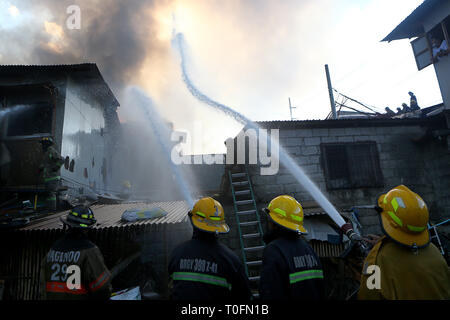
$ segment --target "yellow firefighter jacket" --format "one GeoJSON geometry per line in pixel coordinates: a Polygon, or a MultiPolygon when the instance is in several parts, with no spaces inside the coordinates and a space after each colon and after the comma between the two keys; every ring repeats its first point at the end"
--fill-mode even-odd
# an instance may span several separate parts
{"type": "Polygon", "coordinates": [[[423,300],[430,299],[434,300],[443,299],[450,299],[450,270],[445,260],[435,245],[431,243],[426,247],[418,250],[416,255],[411,249],[402,246],[394,242],[387,237],[383,237],[376,244],[369,253],[364,262],[358,299],[363,300],[369,299],[372,300],[387,299],[392,300],[423,300]],[[380,282],[380,289],[375,288],[369,289],[367,284],[367,280],[374,275],[376,273],[369,268],[370,274],[367,269],[370,265],[375,265],[379,266],[380,282]]]}

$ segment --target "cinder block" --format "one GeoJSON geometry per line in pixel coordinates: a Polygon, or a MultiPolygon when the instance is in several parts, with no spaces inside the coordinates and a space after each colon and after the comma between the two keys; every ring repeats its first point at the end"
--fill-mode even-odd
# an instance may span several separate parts
{"type": "Polygon", "coordinates": [[[309,138],[304,138],[304,145],[307,146],[315,146],[320,145],[321,140],[320,137],[313,137],[309,138]]]}
{"type": "Polygon", "coordinates": [[[355,136],[353,137],[355,142],[364,141],[372,141],[376,140],[370,137],[372,136],[365,135],[361,135],[359,136],[355,136]]]}
{"type": "Polygon", "coordinates": [[[279,136],[280,138],[291,137],[296,137],[297,133],[298,132],[295,132],[299,130],[286,129],[288,130],[283,129],[279,131],[279,136]]]}
{"type": "Polygon", "coordinates": [[[298,192],[303,192],[306,190],[298,183],[294,183],[290,184],[285,184],[283,187],[283,192],[287,194],[292,194],[298,192]]]}
{"type": "Polygon", "coordinates": [[[302,144],[303,144],[303,138],[293,137],[289,137],[291,138],[287,138],[281,139],[281,145],[282,145],[286,147],[294,146],[298,146],[302,144]]]}
{"type": "Polygon", "coordinates": [[[354,136],[357,135],[361,135],[362,128],[363,129],[365,128],[355,127],[348,127],[347,129],[346,127],[344,131],[346,135],[350,135],[354,136]]]}
{"type": "Polygon", "coordinates": [[[312,129],[297,129],[296,131],[295,129],[296,135],[294,136],[299,137],[312,137],[312,131],[313,133],[312,129]]]}
{"type": "Polygon", "coordinates": [[[307,155],[305,156],[312,155],[318,155],[319,153],[319,147],[317,146],[308,146],[306,147],[302,147],[300,151],[301,156],[302,155],[307,155]]]}
{"type": "Polygon", "coordinates": [[[338,142],[354,142],[354,137],[352,136],[339,136],[338,138],[338,142]]]}
{"type": "Polygon", "coordinates": [[[329,131],[329,136],[332,137],[343,136],[348,135],[352,135],[348,133],[346,133],[345,128],[330,128],[329,131]]]}
{"type": "Polygon", "coordinates": [[[308,175],[315,174],[319,172],[319,165],[315,164],[311,164],[309,165],[304,165],[301,167],[306,174],[308,175]]]}
{"type": "Polygon", "coordinates": [[[293,155],[297,155],[301,154],[301,150],[299,146],[286,146],[285,148],[284,146],[284,150],[289,153],[287,154],[293,155]]]}
{"type": "Polygon", "coordinates": [[[290,175],[281,175],[276,178],[276,183],[279,184],[285,184],[296,183],[296,180],[294,176],[290,175]]]}
{"type": "Polygon", "coordinates": [[[361,216],[359,220],[360,220],[360,222],[363,227],[367,227],[375,225],[378,225],[379,221],[379,220],[378,216],[361,216]]]}
{"type": "Polygon", "coordinates": [[[329,129],[327,128],[321,128],[317,129],[312,129],[312,136],[315,137],[325,137],[329,136],[329,129]]]}
{"type": "Polygon", "coordinates": [[[363,135],[375,135],[379,134],[377,132],[377,128],[375,127],[362,127],[364,128],[360,128],[360,134],[363,135]]]}
{"type": "Polygon", "coordinates": [[[338,141],[338,137],[336,136],[327,136],[325,137],[321,137],[321,142],[324,143],[334,143],[338,141]]]}

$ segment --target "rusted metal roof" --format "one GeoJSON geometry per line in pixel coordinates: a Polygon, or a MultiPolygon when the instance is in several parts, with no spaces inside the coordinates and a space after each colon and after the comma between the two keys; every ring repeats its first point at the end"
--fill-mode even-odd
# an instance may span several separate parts
{"type": "MultiPolygon", "coordinates": [[[[173,201],[169,202],[157,202],[147,203],[143,202],[135,203],[110,204],[104,205],[96,205],[90,206],[98,223],[92,228],[97,229],[112,227],[117,227],[135,225],[158,224],[163,224],[178,223],[187,219],[187,213],[190,209],[186,201],[173,201]],[[121,217],[124,211],[136,208],[141,209],[147,209],[158,208],[158,207],[167,212],[166,216],[159,218],[142,220],[134,222],[122,222],[121,217]]],[[[18,230],[38,230],[61,229],[63,225],[60,218],[66,215],[69,211],[69,210],[57,213],[56,213],[46,217],[32,221],[30,224],[18,230]]]]}

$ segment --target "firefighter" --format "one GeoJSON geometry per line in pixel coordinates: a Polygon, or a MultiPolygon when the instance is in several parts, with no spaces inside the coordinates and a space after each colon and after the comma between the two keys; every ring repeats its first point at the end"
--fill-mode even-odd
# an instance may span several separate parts
{"type": "Polygon", "coordinates": [[[97,246],[88,240],[87,235],[87,229],[95,224],[96,222],[93,212],[89,207],[80,205],[73,208],[65,218],[60,219],[68,229],[64,236],[53,244],[47,255],[44,259],[41,266],[41,298],[49,300],[71,300],[108,299],[111,295],[111,273],[105,265],[102,254],[97,246]]]}
{"type": "Polygon", "coordinates": [[[224,210],[219,202],[210,197],[205,197],[196,202],[192,210],[188,213],[193,229],[192,239],[175,248],[171,255],[168,269],[170,277],[169,284],[171,299],[176,300],[195,300],[224,301],[220,299],[250,300],[252,296],[248,280],[243,265],[238,257],[227,247],[219,242],[217,234],[227,234],[230,230],[224,219],[224,210]]]}
{"type": "Polygon", "coordinates": [[[53,146],[53,139],[50,137],[46,137],[41,140],[42,148],[44,155],[42,163],[39,168],[42,175],[43,181],[46,189],[48,193],[46,200],[47,207],[51,210],[55,211],[57,208],[57,194],[59,186],[60,178],[59,172],[60,168],[64,163],[64,160],[58,152],[53,146]]]}
{"type": "Polygon", "coordinates": [[[407,93],[410,95],[410,107],[411,111],[415,111],[420,110],[420,107],[418,106],[417,99],[413,92],[412,93],[411,91],[407,93]]]}
{"type": "Polygon", "coordinates": [[[291,196],[282,195],[273,199],[264,210],[268,217],[268,231],[264,236],[264,241],[267,245],[263,253],[259,292],[261,300],[269,300],[304,299],[316,300],[325,298],[325,287],[322,266],[318,256],[301,236],[308,233],[303,225],[303,210],[301,204],[291,196]]]}
{"type": "Polygon", "coordinates": [[[430,242],[430,235],[428,229],[429,213],[426,205],[422,198],[404,185],[400,185],[379,197],[376,208],[380,215],[380,223],[384,234],[373,247],[364,261],[358,299],[387,299],[391,300],[428,299],[450,299],[450,273],[449,268],[444,258],[434,244],[430,242]]]}

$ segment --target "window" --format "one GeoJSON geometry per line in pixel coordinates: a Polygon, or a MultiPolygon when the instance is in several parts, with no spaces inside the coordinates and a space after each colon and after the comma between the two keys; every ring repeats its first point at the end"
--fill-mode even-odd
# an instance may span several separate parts
{"type": "Polygon", "coordinates": [[[16,111],[8,113],[7,128],[7,136],[25,136],[37,134],[48,134],[52,132],[52,124],[53,110],[50,104],[44,103],[37,103],[33,104],[26,104],[21,109],[20,106],[11,106],[16,111]]]}
{"type": "Polygon", "coordinates": [[[433,63],[437,63],[443,56],[447,56],[449,53],[448,46],[450,42],[449,35],[450,15],[428,32],[419,37],[411,42],[411,44],[414,54],[418,70],[422,69],[433,63]]]}
{"type": "Polygon", "coordinates": [[[327,144],[321,144],[322,165],[324,169],[327,185],[327,189],[331,190],[338,189],[345,189],[365,187],[379,187],[383,186],[383,180],[379,163],[377,147],[375,142],[361,142],[359,143],[327,144]]]}

